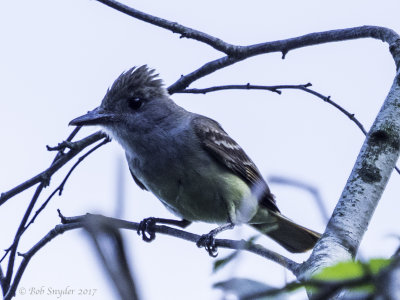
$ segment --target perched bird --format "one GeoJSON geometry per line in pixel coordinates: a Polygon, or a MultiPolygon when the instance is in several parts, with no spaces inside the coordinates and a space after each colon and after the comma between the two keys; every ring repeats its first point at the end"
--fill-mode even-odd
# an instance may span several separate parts
{"type": "Polygon", "coordinates": [[[295,223],[281,214],[267,184],[253,162],[244,151],[222,128],[217,122],[207,117],[190,112],[177,105],[169,96],[157,74],[146,66],[132,68],[119,76],[108,90],[100,106],[84,115],[71,121],[70,125],[82,126],[91,125],[99,125],[124,148],[132,178],[140,188],[151,192],[173,213],[182,219],[182,221],[154,218],[148,218],[141,222],[139,231],[145,240],[151,240],[155,236],[150,227],[156,223],[166,223],[185,227],[193,221],[201,221],[223,225],[203,236],[198,245],[206,247],[211,256],[217,250],[212,240],[217,233],[238,224],[246,223],[270,237],[290,252],[298,253],[311,249],[319,238],[319,234],[295,223]]]}

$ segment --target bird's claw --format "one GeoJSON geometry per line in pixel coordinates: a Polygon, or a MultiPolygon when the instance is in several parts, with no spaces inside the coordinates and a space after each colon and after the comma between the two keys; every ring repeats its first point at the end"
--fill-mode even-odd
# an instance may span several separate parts
{"type": "Polygon", "coordinates": [[[218,253],[218,251],[217,247],[215,243],[215,238],[213,233],[211,231],[210,233],[202,235],[196,243],[197,246],[200,247],[204,247],[205,249],[211,257],[217,257],[218,253]]]}
{"type": "Polygon", "coordinates": [[[150,242],[154,240],[155,239],[155,235],[154,226],[156,223],[156,222],[155,218],[151,217],[149,218],[143,219],[139,224],[137,231],[137,234],[142,236],[143,241],[150,242]]]}

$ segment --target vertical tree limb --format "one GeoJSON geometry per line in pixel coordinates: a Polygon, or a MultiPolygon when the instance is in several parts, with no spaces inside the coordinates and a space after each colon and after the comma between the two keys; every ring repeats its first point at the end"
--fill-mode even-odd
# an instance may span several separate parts
{"type": "Polygon", "coordinates": [[[298,277],[302,279],[308,278],[322,269],[339,261],[353,259],[356,254],[361,241],[391,175],[399,156],[400,150],[400,72],[398,66],[400,59],[400,41],[395,41],[390,48],[397,67],[397,73],[388,95],[367,136],[345,187],[328,224],[325,232],[313,251],[309,259],[299,269],[298,277]]]}

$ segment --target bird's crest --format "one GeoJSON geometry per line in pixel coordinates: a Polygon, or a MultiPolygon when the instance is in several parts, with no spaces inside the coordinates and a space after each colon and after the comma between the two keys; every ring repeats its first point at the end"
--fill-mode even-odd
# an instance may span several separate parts
{"type": "Polygon", "coordinates": [[[142,97],[146,99],[150,99],[156,97],[160,97],[169,96],[164,86],[163,81],[159,78],[159,74],[156,74],[154,69],[150,69],[147,65],[142,65],[144,66],[136,67],[136,66],[124,72],[116,79],[112,85],[107,91],[106,96],[104,100],[105,102],[117,100],[125,96],[133,96],[142,97]]]}

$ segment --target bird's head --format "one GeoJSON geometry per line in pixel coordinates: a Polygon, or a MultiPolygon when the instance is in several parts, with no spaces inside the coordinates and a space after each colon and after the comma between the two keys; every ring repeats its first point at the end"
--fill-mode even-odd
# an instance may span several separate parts
{"type": "Polygon", "coordinates": [[[175,104],[169,99],[167,90],[163,86],[163,82],[154,71],[145,65],[140,67],[134,67],[123,73],[119,76],[108,90],[100,106],[91,111],[86,114],[72,120],[69,124],[77,126],[100,125],[112,133],[113,136],[120,131],[142,131],[153,126],[171,113],[170,107],[175,104]]]}

